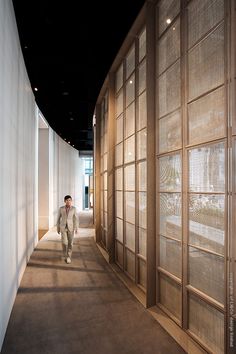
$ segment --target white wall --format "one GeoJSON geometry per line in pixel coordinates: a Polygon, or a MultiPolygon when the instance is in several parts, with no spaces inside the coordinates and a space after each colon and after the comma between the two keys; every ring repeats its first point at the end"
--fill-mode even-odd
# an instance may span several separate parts
{"type": "Polygon", "coordinates": [[[0,225],[0,258],[1,262],[0,271],[0,350],[10,314],[17,290],[26,265],[37,241],[37,195],[36,191],[37,175],[37,160],[36,156],[37,132],[37,122],[35,116],[35,103],[25,67],[19,42],[12,3],[8,0],[0,0],[0,158],[0,190],[1,202],[0,225]]]}
{"type": "MultiPolygon", "coordinates": [[[[21,49],[11,0],[0,0],[0,159],[0,192],[1,202],[0,227],[0,351],[2,345],[10,314],[23,273],[32,252],[38,241],[38,181],[38,136],[39,111],[35,103],[34,97],[25,67],[21,49]]],[[[48,132],[48,150],[44,151],[49,161],[48,166],[47,207],[49,229],[54,225],[58,207],[63,204],[65,194],[71,194],[74,200],[74,204],[80,209],[82,208],[82,169],[80,168],[81,160],[76,150],[66,143],[49,127],[48,132]]],[[[42,207],[40,214],[45,212],[42,207]]]]}

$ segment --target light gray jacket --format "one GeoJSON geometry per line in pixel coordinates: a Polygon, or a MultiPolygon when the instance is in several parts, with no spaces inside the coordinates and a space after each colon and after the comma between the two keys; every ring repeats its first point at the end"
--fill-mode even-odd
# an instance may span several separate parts
{"type": "Polygon", "coordinates": [[[77,231],[78,225],[78,216],[77,209],[73,206],[72,205],[68,213],[68,217],[67,215],[65,206],[63,206],[59,208],[57,219],[57,232],[64,232],[67,224],[67,226],[69,231],[72,232],[77,231]]]}

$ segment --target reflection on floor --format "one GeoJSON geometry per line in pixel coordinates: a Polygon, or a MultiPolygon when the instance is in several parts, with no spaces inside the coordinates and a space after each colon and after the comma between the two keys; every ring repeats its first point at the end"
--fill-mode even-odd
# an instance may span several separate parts
{"type": "Polygon", "coordinates": [[[131,294],[123,284],[116,276],[99,251],[94,240],[94,228],[79,228],[79,234],[75,238],[71,264],[66,264],[62,258],[60,237],[54,230],[49,232],[41,239],[31,257],[23,277],[15,302],[9,323],[2,350],[2,354],[36,354],[40,353],[61,354],[142,354],[172,354],[185,353],[182,349],[153,318],[148,312],[131,294]]]}

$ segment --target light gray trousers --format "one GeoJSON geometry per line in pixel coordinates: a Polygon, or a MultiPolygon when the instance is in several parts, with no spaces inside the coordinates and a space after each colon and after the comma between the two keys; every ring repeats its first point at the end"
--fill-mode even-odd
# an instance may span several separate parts
{"type": "Polygon", "coordinates": [[[67,257],[71,258],[72,254],[73,241],[74,237],[74,232],[70,232],[67,228],[64,232],[61,232],[61,237],[62,245],[63,255],[66,259],[67,257]]]}

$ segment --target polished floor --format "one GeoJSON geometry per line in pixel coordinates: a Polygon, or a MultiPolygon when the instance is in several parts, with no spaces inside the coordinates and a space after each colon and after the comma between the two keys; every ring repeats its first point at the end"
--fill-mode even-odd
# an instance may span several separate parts
{"type": "MultiPolygon", "coordinates": [[[[26,269],[17,295],[10,319],[2,349],[2,354],[88,354],[172,354],[185,353],[169,334],[163,329],[127,289],[118,278],[101,254],[94,241],[94,228],[79,228],[79,234],[75,239],[71,264],[66,264],[62,258],[60,238],[55,231],[50,231],[41,239],[33,253],[26,269]]],[[[91,219],[87,220],[87,225],[91,225],[91,219]]],[[[91,218],[91,213],[87,213],[87,218],[91,218]]],[[[86,214],[82,214],[85,220],[86,214]]]]}

